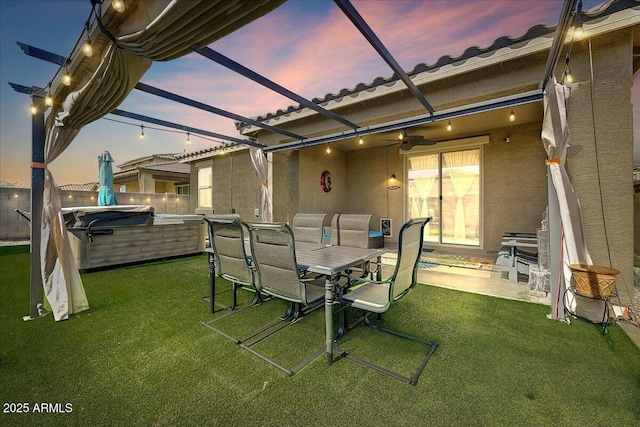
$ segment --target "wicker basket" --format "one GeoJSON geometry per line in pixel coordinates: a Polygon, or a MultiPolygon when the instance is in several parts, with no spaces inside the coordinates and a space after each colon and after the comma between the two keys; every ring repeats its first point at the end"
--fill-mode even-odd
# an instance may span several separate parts
{"type": "Polygon", "coordinates": [[[619,272],[619,270],[607,267],[594,265],[570,264],[569,266],[572,272],[571,282],[577,294],[591,298],[607,298],[613,295],[616,276],[619,272]]]}

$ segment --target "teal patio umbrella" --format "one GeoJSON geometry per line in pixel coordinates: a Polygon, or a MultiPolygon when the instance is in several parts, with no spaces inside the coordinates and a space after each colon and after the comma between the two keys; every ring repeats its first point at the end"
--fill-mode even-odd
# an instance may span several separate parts
{"type": "Polygon", "coordinates": [[[104,151],[98,158],[99,166],[99,183],[98,202],[98,206],[103,206],[116,205],[118,204],[116,196],[113,190],[113,184],[114,180],[112,167],[113,159],[108,151],[104,151]]]}

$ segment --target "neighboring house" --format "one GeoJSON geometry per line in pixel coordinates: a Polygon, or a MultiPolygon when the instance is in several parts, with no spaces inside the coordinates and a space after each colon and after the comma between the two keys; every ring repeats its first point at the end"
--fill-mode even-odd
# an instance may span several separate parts
{"type": "Polygon", "coordinates": [[[74,191],[80,191],[95,192],[99,191],[99,182],[89,182],[91,183],[79,184],[69,184],[59,185],[58,188],[59,190],[74,191]]]}
{"type": "Polygon", "coordinates": [[[118,166],[120,171],[114,173],[114,191],[118,192],[141,193],[161,193],[190,194],[189,178],[190,168],[187,164],[179,164],[175,154],[152,154],[152,155],[139,158],[126,162],[118,166]]]}
{"type": "Polygon", "coordinates": [[[194,190],[191,199],[191,212],[198,214],[218,214],[237,213],[247,220],[251,218],[255,219],[259,214],[260,200],[260,183],[253,171],[253,166],[246,147],[236,144],[220,148],[210,148],[188,153],[180,154],[176,156],[183,165],[191,168],[191,186],[194,190]]]}
{"type": "MultiPolygon", "coordinates": [[[[297,212],[326,213],[329,220],[334,213],[371,213],[375,225],[382,218],[392,218],[393,230],[385,245],[397,244],[398,227],[409,218],[430,215],[437,219],[425,239],[429,246],[461,249],[469,253],[499,250],[504,231],[535,232],[539,227],[548,203],[547,157],[541,140],[543,105],[539,90],[555,29],[536,25],[519,38],[502,37],[486,48],[469,48],[459,57],[443,57],[434,65],[419,64],[408,74],[437,112],[464,112],[447,119],[428,120],[429,114],[397,77],[381,78],[313,101],[364,128],[376,125],[422,119],[418,125],[406,124],[406,135],[419,135],[432,142],[408,147],[398,142],[398,130],[377,134],[363,133],[362,144],[357,137],[312,146],[248,124],[237,124],[241,134],[252,137],[268,147],[269,181],[274,221],[290,221],[297,212]],[[327,190],[326,171],[332,175],[327,190]]],[[[572,45],[569,65],[574,80],[568,111],[571,142],[565,163],[581,205],[586,241],[594,264],[609,265],[620,270],[617,283],[621,305],[633,304],[633,188],[630,167],[633,163],[633,123],[631,89],[638,66],[640,11],[634,1],[621,0],[584,15],[585,39],[572,45]]],[[[227,148],[217,148],[179,155],[180,161],[191,165],[191,185],[199,191],[191,201],[192,211],[200,213],[227,213],[233,210],[251,221],[260,205],[260,184],[255,176],[247,147],[235,146],[229,154],[227,148]]],[[[295,106],[256,118],[260,121],[306,137],[337,134],[352,130],[307,108],[295,106]]],[[[567,45],[563,47],[554,75],[563,78],[567,45]]]]}

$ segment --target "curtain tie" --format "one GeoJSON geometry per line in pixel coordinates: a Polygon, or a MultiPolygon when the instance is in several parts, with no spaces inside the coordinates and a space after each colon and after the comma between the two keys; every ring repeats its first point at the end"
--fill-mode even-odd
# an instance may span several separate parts
{"type": "Polygon", "coordinates": [[[268,187],[268,183],[267,181],[263,181],[262,183],[261,181],[261,185],[264,187],[268,187]]]}
{"type": "Polygon", "coordinates": [[[545,162],[545,163],[547,166],[556,164],[557,165],[561,164],[561,158],[554,158],[552,159],[547,159],[545,162]]]}
{"type": "Polygon", "coordinates": [[[31,168],[40,169],[47,169],[47,164],[45,163],[35,162],[31,162],[30,165],[31,168]]]}

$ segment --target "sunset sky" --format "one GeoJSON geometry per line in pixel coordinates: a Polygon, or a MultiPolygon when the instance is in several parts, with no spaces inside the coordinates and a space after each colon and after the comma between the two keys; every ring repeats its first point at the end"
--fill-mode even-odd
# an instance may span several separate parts
{"type": "MultiPolygon", "coordinates": [[[[290,0],[273,12],[215,43],[210,47],[304,97],[311,99],[373,81],[377,76],[389,77],[393,72],[331,0],[290,0]]],[[[560,14],[562,0],[478,0],[418,1],[352,0],[353,4],[404,69],[409,72],[419,63],[434,64],[443,55],[458,56],[471,46],[485,47],[501,36],[520,37],[535,24],[555,25],[560,14]]],[[[26,56],[15,43],[19,41],[65,56],[69,55],[81,32],[91,9],[89,0],[66,1],[0,0],[0,180],[29,185],[30,168],[31,120],[28,112],[29,98],[13,91],[7,82],[45,87],[57,71],[57,66],[26,56]]],[[[166,63],[155,63],[140,81],[251,118],[296,103],[195,54],[166,63]]],[[[145,129],[146,139],[139,141],[140,128],[102,119],[86,126],[66,151],[50,167],[58,184],[84,183],[98,180],[98,154],[109,149],[117,165],[132,159],[154,153],[171,153],[199,150],[216,144],[191,135],[191,145],[186,145],[186,135],[145,129]]],[[[134,90],[119,108],[126,110],[231,136],[239,136],[232,120],[209,114],[134,90]]],[[[632,96],[634,104],[640,104],[640,94],[635,85],[632,96]]],[[[635,163],[640,164],[640,145],[636,141],[635,163]]],[[[601,1],[584,1],[584,10],[597,5],[601,1]]],[[[134,121],[108,115],[105,117],[140,125],[134,121]]]]}

